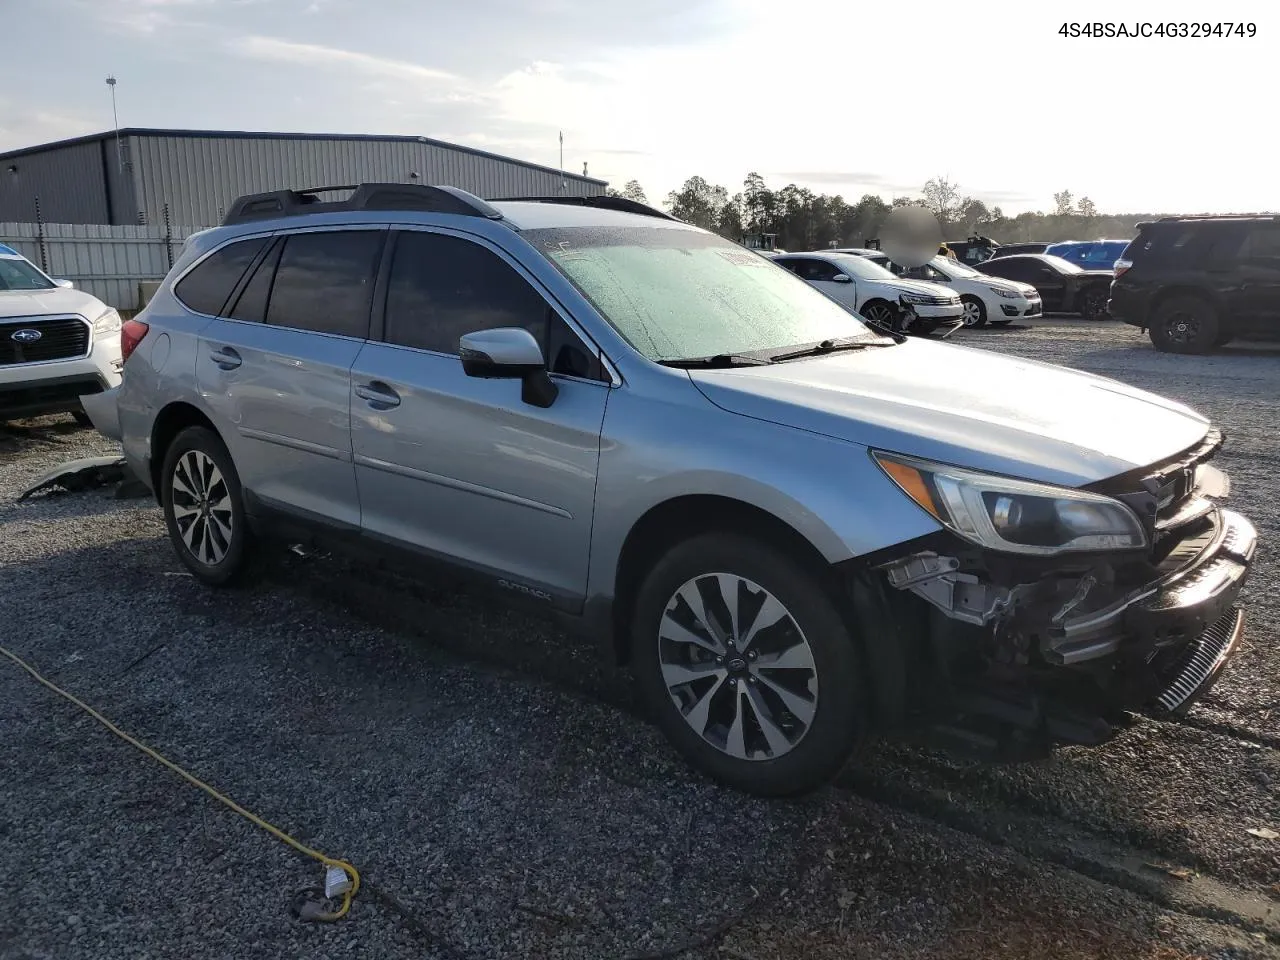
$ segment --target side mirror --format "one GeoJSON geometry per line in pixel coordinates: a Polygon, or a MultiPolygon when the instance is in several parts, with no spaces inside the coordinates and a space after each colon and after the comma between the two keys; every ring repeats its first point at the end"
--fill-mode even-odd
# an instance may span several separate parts
{"type": "Polygon", "coordinates": [[[848,275],[844,274],[837,274],[832,279],[833,282],[842,283],[851,283],[852,281],[848,275]]]}
{"type": "Polygon", "coordinates": [[[488,379],[520,379],[522,383],[522,401],[535,406],[548,408],[558,396],[558,388],[548,375],[541,347],[529,331],[522,328],[509,327],[478,331],[463,335],[459,340],[459,353],[464,372],[467,376],[488,379]]]}
{"type": "Polygon", "coordinates": [[[73,281],[68,279],[54,279],[53,282],[57,287],[67,289],[74,289],[75,285],[73,281]]]}

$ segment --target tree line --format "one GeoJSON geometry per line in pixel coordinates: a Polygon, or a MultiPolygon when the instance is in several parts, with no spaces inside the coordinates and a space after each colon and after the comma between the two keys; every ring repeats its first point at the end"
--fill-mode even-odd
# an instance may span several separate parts
{"type": "MultiPolygon", "coordinates": [[[[664,206],[674,216],[739,243],[747,234],[775,234],[777,247],[788,250],[818,249],[830,246],[859,246],[879,236],[881,224],[892,207],[916,204],[929,208],[941,222],[946,240],[961,240],[977,233],[1003,243],[1092,239],[1125,239],[1134,236],[1136,223],[1157,218],[1162,214],[1101,215],[1092,200],[1065,190],[1054,194],[1055,210],[1006,216],[998,205],[992,207],[963,193],[958,184],[941,175],[926,182],[918,196],[896,197],[889,200],[868,193],[852,204],[839,195],[819,194],[791,183],[777,191],[767,187],[760,173],[748,174],[741,191],[731,195],[726,188],[695,175],[667,196],[664,206]]],[[[648,204],[644,188],[635,180],[629,181],[621,191],[610,189],[607,193],[648,204]]]]}

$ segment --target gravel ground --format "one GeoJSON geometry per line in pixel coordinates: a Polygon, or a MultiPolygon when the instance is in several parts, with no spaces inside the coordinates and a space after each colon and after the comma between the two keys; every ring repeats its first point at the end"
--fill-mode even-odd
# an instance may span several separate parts
{"type": "MultiPolygon", "coordinates": [[[[1280,827],[1280,682],[1275,557],[1263,550],[1249,590],[1249,637],[1231,672],[1183,724],[1141,721],[1104,749],[1063,751],[1045,763],[985,767],[905,744],[882,744],[835,786],[801,801],[768,803],[724,791],[689,772],[638,714],[625,678],[603,668],[592,649],[537,620],[498,610],[449,586],[384,580],[339,560],[279,555],[249,587],[210,593],[182,574],[150,501],[116,501],[106,489],[15,501],[25,483],[64,460],[112,451],[100,437],[53,418],[0,428],[0,642],[152,746],[303,841],[360,866],[366,882],[348,920],[326,926],[298,922],[288,908],[296,890],[319,879],[320,869],[126,745],[0,659],[0,838],[7,856],[0,902],[0,958],[280,957],[345,952],[364,957],[764,958],[1280,957],[1280,842],[1248,835],[1247,828],[1280,827]]],[[[1212,359],[1162,356],[1128,328],[1051,320],[1023,330],[960,333],[963,342],[1110,375],[1193,403],[1225,426],[1236,501],[1272,543],[1280,531],[1273,430],[1280,421],[1280,352],[1230,349],[1212,359]]]]}

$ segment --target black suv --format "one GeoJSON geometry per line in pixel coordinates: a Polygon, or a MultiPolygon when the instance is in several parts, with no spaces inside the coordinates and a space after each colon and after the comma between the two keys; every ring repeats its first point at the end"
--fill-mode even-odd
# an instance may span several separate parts
{"type": "Polygon", "coordinates": [[[1111,316],[1147,331],[1159,350],[1180,353],[1205,353],[1235,338],[1280,340],[1280,216],[1172,217],[1137,225],[1139,233],[1116,263],[1108,307],[1111,316]]]}

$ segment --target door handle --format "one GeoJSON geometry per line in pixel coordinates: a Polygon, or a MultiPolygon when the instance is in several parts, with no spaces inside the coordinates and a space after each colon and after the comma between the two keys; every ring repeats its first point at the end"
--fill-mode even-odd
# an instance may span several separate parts
{"type": "Polygon", "coordinates": [[[367,384],[357,384],[354,389],[355,395],[367,401],[374,409],[389,409],[398,406],[401,401],[399,394],[387,384],[380,381],[373,381],[367,384]]]}
{"type": "Polygon", "coordinates": [[[239,354],[233,349],[229,347],[224,347],[211,351],[210,359],[223,370],[232,370],[238,368],[243,362],[239,354]]]}

